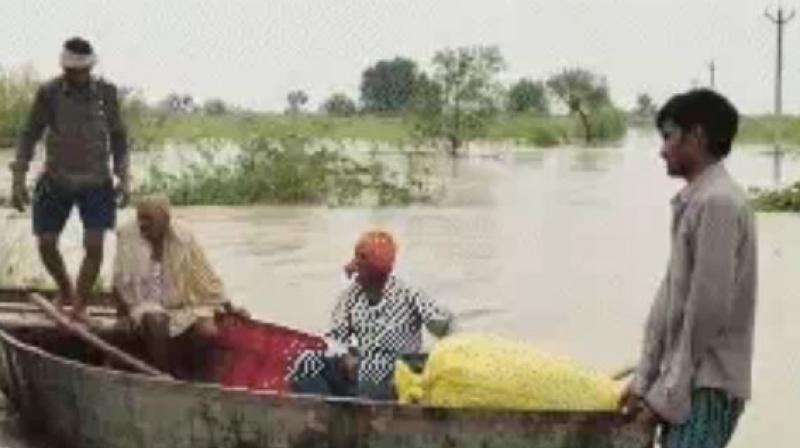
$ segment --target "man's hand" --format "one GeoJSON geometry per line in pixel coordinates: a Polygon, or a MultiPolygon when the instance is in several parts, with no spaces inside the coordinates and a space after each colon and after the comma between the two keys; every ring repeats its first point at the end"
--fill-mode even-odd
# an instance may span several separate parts
{"type": "Polygon", "coordinates": [[[233,315],[246,320],[250,319],[251,317],[250,313],[244,308],[235,306],[229,302],[225,302],[223,305],[223,309],[226,314],[233,315]]]}
{"type": "Polygon", "coordinates": [[[346,379],[352,383],[356,382],[358,378],[358,358],[350,353],[345,353],[341,359],[340,365],[343,374],[346,379]]]}
{"type": "Polygon", "coordinates": [[[11,198],[11,205],[17,210],[21,212],[25,212],[25,208],[30,202],[30,198],[27,187],[25,183],[25,173],[14,172],[13,176],[11,198]]]}
{"type": "Polygon", "coordinates": [[[115,189],[115,194],[117,198],[117,203],[119,208],[124,208],[130,203],[131,189],[130,177],[128,173],[117,175],[117,183],[115,189]]]}
{"type": "Polygon", "coordinates": [[[651,426],[656,424],[661,420],[658,416],[646,403],[642,402],[641,406],[635,416],[635,420],[639,423],[644,426],[651,426]]]}
{"type": "Polygon", "coordinates": [[[633,392],[631,383],[628,384],[623,391],[619,400],[619,410],[625,415],[646,426],[652,425],[656,424],[660,420],[658,416],[648,405],[643,398],[633,392]]]}
{"type": "Polygon", "coordinates": [[[621,412],[626,415],[630,415],[634,414],[639,406],[641,399],[638,395],[634,394],[632,388],[632,383],[629,382],[625,387],[622,392],[618,403],[618,407],[621,412]]]}

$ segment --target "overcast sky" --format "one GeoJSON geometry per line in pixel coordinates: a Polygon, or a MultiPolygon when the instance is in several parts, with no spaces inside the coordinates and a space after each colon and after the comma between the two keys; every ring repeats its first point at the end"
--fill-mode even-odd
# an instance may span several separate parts
{"type": "MultiPolygon", "coordinates": [[[[127,2],[92,0],[0,0],[0,67],[32,66],[42,78],[58,73],[57,58],[63,39],[76,34],[92,40],[100,56],[99,71],[116,83],[141,89],[151,100],[173,91],[190,93],[199,99],[219,97],[246,107],[282,110],[288,90],[305,89],[315,104],[335,90],[357,95],[361,71],[373,61],[398,55],[409,57],[426,66],[437,49],[476,44],[498,45],[510,66],[502,78],[507,81],[523,76],[543,78],[567,66],[582,66],[606,75],[614,99],[624,106],[630,105],[638,92],[648,92],[659,102],[672,93],[691,87],[693,80],[708,83],[707,61],[717,61],[717,89],[729,95],[741,110],[750,113],[768,112],[773,106],[776,28],[764,17],[764,8],[777,6],[777,2],[762,0],[251,0],[140,0],[127,2]]],[[[800,111],[800,19],[786,26],[784,110],[793,114],[800,111]]]]}

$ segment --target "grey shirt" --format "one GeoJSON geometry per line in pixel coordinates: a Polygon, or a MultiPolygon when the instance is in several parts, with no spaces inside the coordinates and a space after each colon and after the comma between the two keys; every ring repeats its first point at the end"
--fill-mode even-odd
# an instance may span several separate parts
{"type": "Polygon", "coordinates": [[[113,172],[119,175],[126,174],[128,166],[128,149],[127,132],[121,117],[116,86],[103,80],[93,78],[87,87],[82,89],[73,88],[60,76],[38,87],[33,105],[27,120],[20,132],[15,161],[12,165],[12,170],[26,172],[33,156],[36,144],[47,130],[47,148],[46,171],[59,175],[92,181],[98,181],[109,176],[109,158],[113,158],[113,172]]]}
{"type": "Polygon", "coordinates": [[[633,392],[643,397],[651,408],[662,418],[676,425],[685,421],[691,412],[691,391],[696,388],[715,388],[727,392],[730,396],[745,399],[750,398],[753,334],[757,280],[757,252],[755,218],[744,192],[731,178],[722,164],[718,163],[709,167],[673,199],[673,219],[671,233],[671,254],[667,270],[647,319],[643,348],[633,384],[633,392]]]}

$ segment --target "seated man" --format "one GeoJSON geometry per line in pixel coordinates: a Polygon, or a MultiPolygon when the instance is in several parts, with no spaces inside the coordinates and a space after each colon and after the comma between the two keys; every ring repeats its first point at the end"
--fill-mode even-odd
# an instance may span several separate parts
{"type": "Polygon", "coordinates": [[[293,379],[296,392],[365,396],[376,399],[388,399],[393,397],[392,379],[396,360],[403,355],[418,354],[422,347],[422,326],[439,338],[451,332],[454,314],[436,303],[424,293],[392,275],[396,250],[394,239],[387,232],[371,231],[362,236],[356,244],[354,258],[344,267],[348,277],[355,275],[355,280],[339,297],[332,316],[332,327],[326,336],[332,341],[327,354],[307,353],[296,364],[293,379]]]}
{"type": "Polygon", "coordinates": [[[171,219],[169,200],[162,196],[149,196],[138,203],[136,220],[118,229],[113,281],[115,294],[137,331],[143,338],[146,351],[156,367],[180,377],[192,377],[201,373],[192,369],[202,369],[193,360],[202,359],[210,342],[216,335],[215,314],[219,311],[231,311],[232,307],[225,297],[222,282],[212,269],[204,253],[189,230],[171,219]]]}

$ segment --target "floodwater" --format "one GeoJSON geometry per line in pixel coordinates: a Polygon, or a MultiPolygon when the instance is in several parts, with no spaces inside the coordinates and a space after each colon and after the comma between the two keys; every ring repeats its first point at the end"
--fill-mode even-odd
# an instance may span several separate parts
{"type": "MultiPolygon", "coordinates": [[[[347,284],[341,270],[359,233],[376,225],[393,231],[401,243],[397,272],[458,313],[461,331],[493,332],[528,341],[548,351],[571,356],[586,364],[610,372],[630,364],[636,358],[645,316],[667,261],[668,247],[669,200],[681,184],[666,177],[655,133],[632,133],[621,147],[594,149],[565,148],[505,154],[499,158],[464,159],[453,164],[442,160],[435,165],[447,188],[439,205],[381,209],[309,207],[203,207],[179,209],[176,214],[192,227],[226,284],[231,300],[248,307],[255,316],[312,331],[324,330],[336,293],[347,284]]],[[[760,278],[753,395],[731,447],[794,447],[800,438],[800,429],[792,417],[800,414],[800,356],[793,350],[800,345],[800,332],[792,331],[800,313],[800,302],[794,298],[800,264],[800,216],[789,214],[759,214],[760,278]]],[[[745,186],[772,186],[776,181],[775,163],[768,147],[737,148],[727,166],[745,186]]],[[[20,235],[17,246],[30,247],[29,216],[12,216],[3,210],[5,235],[20,235]]],[[[71,260],[78,260],[78,227],[74,217],[63,240],[71,260]]],[[[788,159],[782,161],[780,178],[790,180],[800,178],[800,161],[788,159]]],[[[35,257],[17,255],[15,259],[35,266],[35,257]]],[[[11,446],[26,446],[8,435],[11,446]]],[[[121,219],[131,219],[129,209],[121,219]]]]}

